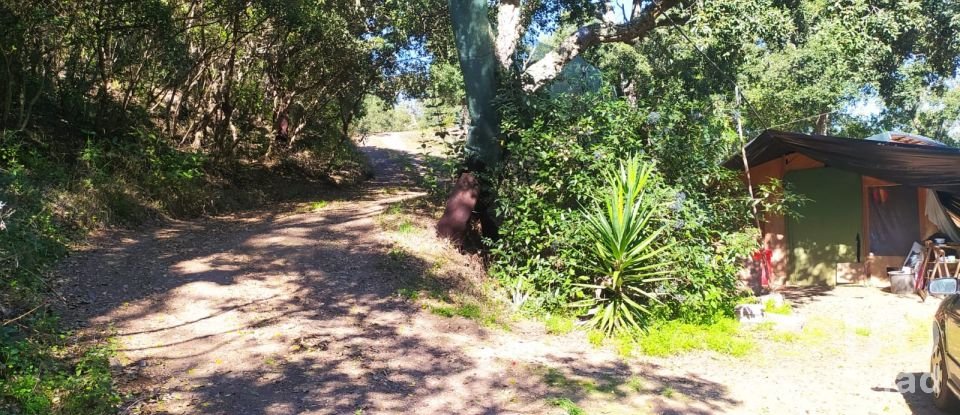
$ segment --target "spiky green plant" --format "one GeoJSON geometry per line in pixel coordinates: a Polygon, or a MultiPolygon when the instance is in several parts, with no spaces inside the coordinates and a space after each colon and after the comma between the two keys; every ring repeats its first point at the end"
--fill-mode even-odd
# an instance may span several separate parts
{"type": "Polygon", "coordinates": [[[653,167],[632,157],[606,173],[606,189],[593,209],[583,211],[587,225],[585,230],[593,245],[587,253],[586,273],[576,285],[590,290],[587,298],[573,302],[569,306],[586,309],[586,314],[590,316],[589,324],[608,334],[631,329],[641,329],[642,314],[649,313],[649,304],[659,302],[654,288],[658,283],[669,279],[669,262],[661,258],[670,245],[661,242],[658,238],[665,233],[666,226],[655,227],[652,222],[658,206],[646,190],[653,167]]]}

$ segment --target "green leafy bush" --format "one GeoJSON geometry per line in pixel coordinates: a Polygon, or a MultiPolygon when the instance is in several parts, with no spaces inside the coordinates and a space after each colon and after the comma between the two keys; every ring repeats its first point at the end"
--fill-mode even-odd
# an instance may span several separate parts
{"type": "Polygon", "coordinates": [[[545,325],[547,333],[558,335],[562,335],[571,332],[574,328],[576,321],[567,316],[563,315],[551,314],[545,320],[545,325]]]}
{"type": "MultiPolygon", "coordinates": [[[[90,204],[71,205],[59,203],[67,187],[78,186],[80,191],[95,180],[99,181],[107,178],[93,178],[80,168],[72,178],[63,165],[8,135],[0,138],[0,199],[4,206],[0,210],[0,300],[0,316],[5,320],[19,319],[0,328],[0,413],[25,414],[113,414],[119,399],[112,388],[106,349],[78,350],[67,347],[70,337],[62,331],[44,303],[44,296],[48,289],[46,270],[67,252],[67,243],[81,234],[87,224],[79,218],[103,216],[95,211],[83,212],[90,204]]],[[[80,160],[102,159],[102,154],[91,150],[80,153],[80,160]]]]}
{"type": "MultiPolygon", "coordinates": [[[[15,330],[4,328],[0,332],[0,376],[0,411],[10,411],[31,415],[63,414],[76,415],[104,415],[114,413],[120,401],[119,395],[114,391],[109,365],[110,350],[105,348],[93,348],[82,353],[76,360],[69,358],[71,350],[66,347],[65,335],[56,332],[24,338],[15,330]]],[[[33,326],[39,328],[55,325],[47,314],[34,317],[33,326]]]]}
{"type": "Polygon", "coordinates": [[[500,238],[490,243],[491,273],[506,287],[529,294],[522,307],[533,313],[566,309],[566,304],[597,295],[588,288],[575,285],[590,263],[595,246],[588,231],[591,227],[583,209],[605,196],[605,171],[634,156],[651,167],[646,189],[655,222],[646,232],[662,229],[656,247],[670,246],[657,257],[664,263],[671,263],[671,279],[646,283],[644,290],[655,294],[659,301],[643,304],[649,311],[638,325],[645,326],[661,320],[679,319],[706,324],[731,314],[739,294],[737,274],[743,259],[756,248],[755,231],[748,227],[751,221],[747,192],[736,175],[718,166],[732,150],[730,133],[718,122],[683,123],[686,108],[662,108],[654,118],[650,110],[604,95],[522,98],[503,103],[504,159],[499,170],[491,174],[497,195],[496,212],[500,222],[500,238]]]}
{"type": "Polygon", "coordinates": [[[361,116],[355,127],[357,133],[362,135],[385,132],[406,131],[416,127],[416,121],[411,113],[398,106],[392,105],[386,102],[382,99],[373,95],[369,95],[364,98],[361,116]]]}

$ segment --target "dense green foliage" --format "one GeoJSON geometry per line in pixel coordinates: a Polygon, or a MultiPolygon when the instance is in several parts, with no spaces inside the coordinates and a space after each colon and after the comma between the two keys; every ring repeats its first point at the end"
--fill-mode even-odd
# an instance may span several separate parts
{"type": "Polygon", "coordinates": [[[363,135],[374,133],[411,130],[417,127],[417,120],[415,116],[404,108],[397,106],[391,106],[377,96],[370,95],[364,99],[362,117],[357,123],[355,129],[358,134],[363,135]]]}
{"type": "Polygon", "coordinates": [[[64,347],[72,338],[56,322],[50,302],[59,301],[49,281],[49,267],[66,252],[69,243],[102,226],[138,223],[153,216],[202,214],[263,201],[284,187],[267,183],[292,174],[339,181],[359,177],[364,163],[347,136],[362,110],[362,98],[371,94],[391,95],[402,85],[397,51],[441,26],[444,8],[431,8],[437,15],[386,2],[215,1],[0,1],[0,198],[4,230],[0,230],[0,363],[0,413],[108,414],[118,402],[112,390],[105,350],[86,351],[64,347]]]}
{"type": "Polygon", "coordinates": [[[0,356],[5,365],[0,370],[4,381],[0,386],[0,393],[3,399],[0,403],[0,410],[33,415],[62,414],[110,414],[115,412],[120,402],[120,396],[114,391],[109,364],[110,350],[103,348],[96,348],[82,352],[78,359],[64,359],[72,353],[67,342],[55,331],[55,322],[49,316],[45,322],[34,318],[33,327],[50,331],[42,336],[33,336],[28,339],[11,341],[7,338],[0,338],[0,356]]]}
{"type": "MultiPolygon", "coordinates": [[[[594,200],[603,197],[608,169],[634,154],[655,164],[645,193],[655,225],[638,235],[641,241],[661,226],[669,225],[656,239],[656,247],[669,247],[658,260],[674,264],[667,275],[670,279],[655,282],[646,288],[657,295],[658,301],[642,301],[654,319],[681,318],[693,321],[707,321],[730,312],[738,294],[736,274],[740,260],[755,246],[752,237],[741,232],[750,220],[744,188],[734,176],[715,170],[701,170],[692,178],[678,170],[676,180],[667,174],[670,163],[662,162],[658,147],[645,140],[649,116],[625,101],[600,95],[592,96],[535,99],[530,107],[516,107],[506,121],[511,138],[506,144],[507,156],[497,178],[497,212],[502,221],[500,239],[492,241],[493,273],[508,287],[520,285],[531,294],[525,306],[530,309],[562,310],[572,299],[594,297],[592,289],[575,286],[581,276],[600,277],[588,267],[590,254],[596,247],[583,209],[594,209],[594,200]],[[524,123],[526,111],[535,112],[532,122],[524,123]]],[[[713,158],[699,163],[719,162],[726,150],[718,144],[709,154],[713,158]]],[[[688,150],[688,157],[707,157],[688,150]]]]}
{"type": "MultiPolygon", "coordinates": [[[[740,110],[748,136],[767,128],[829,133],[859,137],[890,129],[916,133],[947,141],[958,136],[956,106],[939,105],[955,93],[960,40],[959,8],[955,2],[908,1],[880,3],[866,1],[832,2],[819,1],[777,2],[747,0],[709,3],[682,9],[686,19],[675,18],[677,25],[662,28],[636,44],[604,44],[586,53],[588,61],[603,69],[604,77],[620,95],[640,104],[657,103],[656,107],[698,102],[711,95],[733,107],[735,84],[739,86],[746,100],[740,110]],[[877,106],[878,112],[865,117],[850,110],[866,100],[877,106]]],[[[705,114],[710,108],[701,101],[699,110],[705,114]]]]}
{"type": "Polygon", "coordinates": [[[0,35],[0,56],[6,69],[0,73],[0,128],[23,132],[45,117],[60,120],[59,130],[95,132],[104,139],[127,133],[131,122],[153,118],[164,136],[224,159],[240,154],[261,157],[276,149],[347,133],[367,93],[389,93],[402,83],[385,81],[402,73],[396,52],[444,21],[442,7],[426,12],[406,6],[377,1],[300,2],[296,1],[175,1],[115,2],[93,0],[74,2],[0,2],[0,21],[5,29],[0,35]]]}
{"type": "MultiPolygon", "coordinates": [[[[589,267],[597,235],[587,218],[601,213],[593,204],[608,186],[603,180],[606,169],[635,154],[653,166],[650,192],[659,198],[655,219],[668,226],[657,246],[670,246],[664,259],[673,263],[667,279],[651,284],[653,293],[633,309],[650,308],[640,325],[657,325],[658,320],[680,319],[692,322],[710,322],[730,312],[738,294],[737,270],[756,244],[752,206],[762,213],[789,214],[791,206],[804,201],[775,181],[755,188],[757,198],[753,201],[738,177],[719,166],[744,144],[737,132],[741,123],[746,140],[766,128],[850,135],[864,137],[890,128],[921,133],[949,142],[960,133],[955,98],[960,57],[956,43],[960,10],[954,5],[916,1],[885,4],[861,1],[838,3],[811,1],[787,3],[745,0],[733,2],[680,3],[660,19],[663,26],[645,33],[639,42],[602,42],[578,55],[598,69],[603,81],[596,94],[558,95],[563,89],[532,94],[517,92],[522,82],[506,76],[499,97],[503,120],[505,160],[490,176],[497,195],[497,215],[502,221],[500,238],[492,242],[493,272],[511,291],[525,293],[512,295],[533,310],[557,310],[599,295],[575,284],[584,275],[595,285],[604,276],[589,267]],[[873,113],[859,114],[854,107],[871,101],[873,113]]],[[[571,7],[564,13],[542,18],[564,28],[576,24],[583,30],[595,29],[580,12],[607,22],[620,11],[571,7]]],[[[534,61],[547,54],[544,44],[560,44],[573,30],[563,29],[538,45],[521,44],[517,53],[534,61]]],[[[627,244],[643,242],[659,226],[652,227],[627,244]]]]}
{"type": "MultiPolygon", "coordinates": [[[[133,198],[124,192],[129,189],[99,168],[107,156],[93,146],[84,149],[78,171],[70,173],[60,163],[14,142],[9,135],[4,137],[0,178],[0,199],[14,208],[3,213],[5,225],[0,232],[0,274],[3,278],[0,288],[0,306],[4,319],[0,332],[0,409],[7,413],[46,414],[111,414],[119,399],[113,391],[106,350],[77,350],[69,347],[69,333],[63,332],[49,308],[51,301],[59,301],[50,293],[46,270],[67,251],[67,243],[82,234],[84,230],[108,220],[107,215],[132,215],[143,210],[133,208],[133,198]]],[[[185,171],[173,168],[152,175],[156,188],[175,186],[167,181],[189,172],[190,166],[185,171]]],[[[189,166],[190,160],[180,160],[189,166]]]]}

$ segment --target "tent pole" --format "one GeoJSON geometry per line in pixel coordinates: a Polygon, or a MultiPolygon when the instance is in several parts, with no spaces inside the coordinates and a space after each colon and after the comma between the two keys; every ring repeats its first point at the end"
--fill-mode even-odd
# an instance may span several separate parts
{"type": "Polygon", "coordinates": [[[741,155],[747,182],[748,191],[755,224],[759,233],[759,242],[763,244],[763,233],[760,226],[760,222],[752,181],[746,150],[746,143],[744,137],[740,111],[741,97],[739,86],[735,86],[736,104],[737,104],[736,119],[738,134],[740,142],[741,155]]]}
{"type": "MultiPolygon", "coordinates": [[[[741,93],[738,85],[735,85],[736,117],[737,128],[743,165],[746,178],[751,207],[755,224],[758,234],[758,243],[760,247],[761,265],[764,269],[760,273],[765,273],[772,274],[772,267],[768,267],[764,237],[753,187],[752,180],[746,149],[746,142],[744,138],[741,113],[740,114],[741,98],[741,93]]],[[[772,288],[774,279],[774,275],[766,275],[768,284],[772,288]]],[[[761,290],[764,288],[761,283],[761,290]]]]}

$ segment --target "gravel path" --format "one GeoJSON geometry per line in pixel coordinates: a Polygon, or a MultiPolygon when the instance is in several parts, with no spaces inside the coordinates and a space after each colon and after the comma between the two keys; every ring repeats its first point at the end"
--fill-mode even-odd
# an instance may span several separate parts
{"type": "Polygon", "coordinates": [[[839,289],[829,293],[793,293],[801,314],[822,331],[793,338],[763,333],[758,353],[742,360],[702,352],[666,359],[620,359],[611,347],[593,348],[578,331],[560,337],[546,334],[541,324],[525,320],[509,322],[509,330],[461,317],[444,317],[430,312],[426,304],[396,294],[402,289],[417,285],[426,273],[466,290],[482,290],[484,275],[478,259],[457,253],[431,235],[429,214],[414,222],[416,231],[397,237],[388,207],[423,197],[414,185],[417,134],[387,134],[370,137],[364,147],[377,176],[359,189],[327,200],[327,204],[289,204],[230,216],[171,222],[147,231],[112,231],[95,239],[90,248],[64,261],[59,270],[71,306],[65,317],[83,327],[82,342],[111,341],[116,350],[122,390],[131,393],[127,413],[166,414],[448,414],[565,413],[568,400],[589,413],[666,414],[744,413],[797,414],[932,413],[923,394],[902,395],[894,389],[898,374],[924,372],[929,345],[913,331],[928,320],[934,306],[864,288],[839,289]]]}
{"type": "Polygon", "coordinates": [[[876,287],[838,287],[832,291],[792,289],[785,292],[795,305],[793,314],[806,321],[803,332],[764,332],[762,328],[756,329],[759,349],[747,358],[737,359],[702,353],[657,360],[667,373],[693,373],[705,380],[725,386],[728,395],[739,403],[716,413],[773,414],[941,414],[932,406],[932,397],[917,385],[912,392],[897,386],[907,386],[929,371],[932,317],[939,301],[932,298],[922,304],[916,296],[901,297],[889,294],[876,287]]]}

